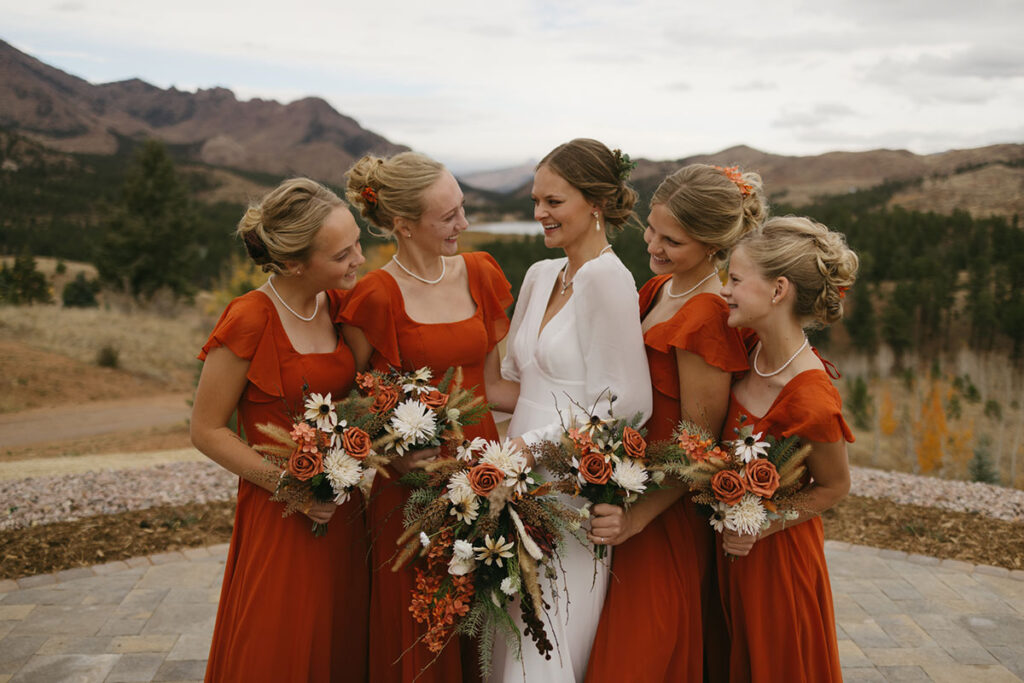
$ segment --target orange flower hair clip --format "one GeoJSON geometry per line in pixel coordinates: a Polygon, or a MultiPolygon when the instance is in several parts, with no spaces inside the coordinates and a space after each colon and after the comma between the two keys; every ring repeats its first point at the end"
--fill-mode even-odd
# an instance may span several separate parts
{"type": "Polygon", "coordinates": [[[367,185],[362,189],[360,194],[366,203],[372,206],[376,206],[378,202],[378,197],[376,191],[367,185]]]}
{"type": "Polygon", "coordinates": [[[742,196],[746,197],[752,193],[753,189],[752,185],[744,182],[742,173],[739,170],[738,166],[726,167],[714,166],[712,167],[720,171],[730,180],[735,183],[741,192],[742,196]]]}
{"type": "Polygon", "coordinates": [[[849,288],[848,286],[840,286],[836,288],[838,291],[840,299],[844,299],[849,288]]]}

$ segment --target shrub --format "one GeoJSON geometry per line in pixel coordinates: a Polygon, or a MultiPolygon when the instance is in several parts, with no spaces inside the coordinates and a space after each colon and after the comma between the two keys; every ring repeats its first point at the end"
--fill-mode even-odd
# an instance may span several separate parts
{"type": "Polygon", "coordinates": [[[993,484],[999,484],[999,476],[994,467],[990,450],[990,440],[986,435],[979,439],[974,451],[973,459],[968,463],[968,473],[972,481],[993,484]]]}
{"type": "Polygon", "coordinates": [[[97,280],[91,280],[87,279],[84,273],[80,272],[76,277],[65,285],[62,292],[62,299],[64,307],[94,307],[98,306],[96,295],[99,290],[99,284],[97,280]]]}
{"type": "Polygon", "coordinates": [[[119,367],[119,351],[115,346],[107,344],[100,348],[97,354],[96,362],[100,367],[115,368],[119,367]]]}

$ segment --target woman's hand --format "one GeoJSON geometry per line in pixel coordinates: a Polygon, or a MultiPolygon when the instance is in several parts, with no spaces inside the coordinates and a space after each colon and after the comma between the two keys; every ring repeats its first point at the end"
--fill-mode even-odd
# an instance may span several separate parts
{"type": "Polygon", "coordinates": [[[326,525],[331,519],[337,509],[337,505],[333,502],[315,502],[310,505],[308,509],[304,510],[304,514],[313,522],[326,525]]]}
{"type": "Polygon", "coordinates": [[[591,528],[587,538],[596,545],[603,545],[616,546],[622,543],[637,533],[630,512],[619,506],[607,504],[596,504],[591,510],[591,528]]]}
{"type": "Polygon", "coordinates": [[[414,469],[420,469],[433,460],[440,454],[440,447],[435,447],[408,452],[404,455],[391,461],[390,466],[396,470],[400,476],[405,474],[414,469]]]}
{"type": "Polygon", "coordinates": [[[726,529],[721,532],[723,550],[726,554],[737,557],[743,557],[749,554],[754,544],[760,537],[760,535],[740,534],[732,530],[726,529]]]}

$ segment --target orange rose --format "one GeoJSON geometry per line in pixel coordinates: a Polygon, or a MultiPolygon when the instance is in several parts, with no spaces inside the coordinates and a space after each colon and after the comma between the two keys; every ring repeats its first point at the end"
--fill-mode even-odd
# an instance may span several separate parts
{"type": "Polygon", "coordinates": [[[419,395],[419,399],[422,404],[431,409],[436,410],[442,408],[447,402],[449,396],[435,389],[434,389],[426,393],[422,393],[419,395]]]}
{"type": "Polygon", "coordinates": [[[728,505],[734,505],[740,501],[745,491],[745,488],[743,480],[738,473],[732,470],[723,470],[718,472],[712,477],[711,482],[712,491],[717,499],[728,505]]]}
{"type": "Polygon", "coordinates": [[[288,473],[298,479],[304,481],[308,480],[323,471],[322,460],[322,455],[317,452],[308,453],[297,450],[289,458],[287,469],[288,473]]]}
{"type": "Polygon", "coordinates": [[[491,464],[485,463],[481,463],[471,468],[468,473],[468,477],[471,488],[477,495],[486,496],[500,484],[505,480],[504,473],[497,467],[491,464]]]}
{"type": "Polygon", "coordinates": [[[646,451],[646,442],[640,433],[636,430],[630,427],[625,427],[623,434],[623,444],[626,455],[633,458],[643,458],[646,451]]]}
{"type": "Polygon", "coordinates": [[[345,430],[342,436],[342,445],[346,453],[350,456],[356,459],[364,459],[369,453],[371,445],[371,439],[367,432],[357,427],[350,427],[345,430]]]}
{"type": "Polygon", "coordinates": [[[369,372],[361,372],[356,375],[356,385],[366,392],[370,391],[376,386],[377,382],[375,376],[369,372]]]}
{"type": "Polygon", "coordinates": [[[602,454],[591,451],[584,454],[579,461],[579,471],[584,480],[592,484],[604,484],[608,482],[611,476],[613,469],[611,463],[606,461],[602,454]]]}
{"type": "Polygon", "coordinates": [[[774,464],[764,458],[757,458],[746,464],[746,487],[750,492],[766,498],[771,497],[779,487],[780,480],[778,472],[774,464]]]}
{"type": "Polygon", "coordinates": [[[374,401],[370,408],[372,413],[379,414],[391,411],[397,404],[399,397],[397,389],[390,385],[380,385],[374,397],[374,401]]]}

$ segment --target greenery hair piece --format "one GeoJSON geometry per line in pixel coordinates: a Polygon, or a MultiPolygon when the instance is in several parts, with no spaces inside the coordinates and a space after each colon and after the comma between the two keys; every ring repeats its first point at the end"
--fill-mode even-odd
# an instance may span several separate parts
{"type": "Polygon", "coordinates": [[[620,181],[624,182],[628,180],[632,171],[638,166],[637,162],[631,160],[629,155],[622,153],[620,149],[615,149],[613,152],[617,166],[617,175],[620,181]]]}

